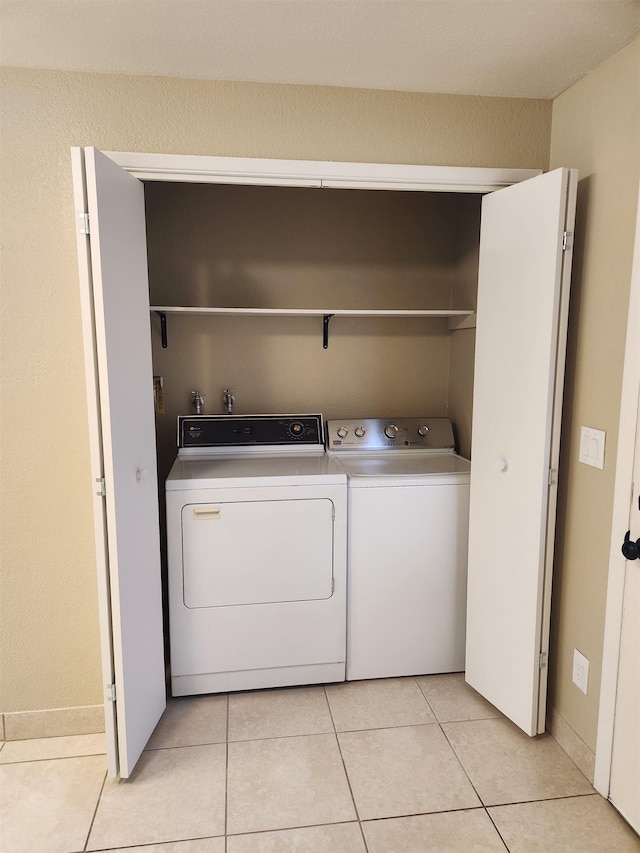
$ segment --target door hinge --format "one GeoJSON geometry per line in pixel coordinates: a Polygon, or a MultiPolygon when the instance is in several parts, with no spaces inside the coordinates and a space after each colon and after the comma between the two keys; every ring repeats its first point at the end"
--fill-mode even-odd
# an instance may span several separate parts
{"type": "Polygon", "coordinates": [[[539,655],[539,668],[542,669],[546,667],[547,663],[547,653],[543,652],[542,651],[539,655]]]}
{"type": "Polygon", "coordinates": [[[80,233],[83,234],[90,235],[90,219],[88,213],[82,213],[78,215],[80,222],[80,233]]]}
{"type": "Polygon", "coordinates": [[[107,701],[116,702],[116,687],[115,683],[114,683],[107,685],[106,691],[106,697],[107,701]]]}
{"type": "Polygon", "coordinates": [[[562,249],[564,252],[572,248],[569,244],[569,241],[572,236],[572,232],[566,230],[563,232],[562,249]]]}
{"type": "Polygon", "coordinates": [[[550,468],[548,472],[548,485],[552,485],[556,482],[555,475],[557,474],[557,470],[554,468],[550,468]]]}
{"type": "Polygon", "coordinates": [[[106,485],[104,476],[99,478],[96,478],[95,482],[99,485],[99,489],[96,493],[97,496],[106,497],[106,485]]]}

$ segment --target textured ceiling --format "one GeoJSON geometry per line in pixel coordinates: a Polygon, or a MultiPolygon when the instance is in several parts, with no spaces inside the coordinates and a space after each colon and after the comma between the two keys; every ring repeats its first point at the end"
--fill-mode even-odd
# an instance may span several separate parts
{"type": "Polygon", "coordinates": [[[495,96],[553,98],[633,39],[640,31],[640,0],[0,0],[0,62],[6,66],[226,80],[288,83],[495,96]]]}

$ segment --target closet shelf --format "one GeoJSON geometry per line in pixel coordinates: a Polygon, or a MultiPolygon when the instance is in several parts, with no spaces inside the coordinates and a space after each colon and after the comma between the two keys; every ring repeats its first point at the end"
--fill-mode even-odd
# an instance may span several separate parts
{"type": "Polygon", "coordinates": [[[449,330],[454,330],[475,327],[475,311],[465,309],[303,309],[216,307],[158,306],[151,306],[151,310],[160,316],[163,348],[167,346],[166,314],[247,316],[302,317],[313,317],[318,316],[323,318],[323,346],[326,350],[328,344],[328,328],[330,319],[335,316],[354,317],[392,317],[415,318],[441,318],[449,320],[449,330]]]}

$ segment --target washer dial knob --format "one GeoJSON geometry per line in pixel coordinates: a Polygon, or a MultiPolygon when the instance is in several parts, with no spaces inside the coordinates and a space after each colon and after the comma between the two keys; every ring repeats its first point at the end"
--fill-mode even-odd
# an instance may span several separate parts
{"type": "Polygon", "coordinates": [[[427,436],[427,435],[429,431],[429,427],[426,425],[420,425],[418,428],[418,434],[423,437],[427,436]]]}
{"type": "Polygon", "coordinates": [[[355,429],[354,431],[356,436],[360,438],[364,436],[366,432],[365,428],[361,426],[356,428],[355,429]]]}
{"type": "Polygon", "coordinates": [[[389,424],[385,427],[384,432],[385,436],[391,439],[396,438],[399,432],[398,426],[394,424],[389,424]]]}
{"type": "Polygon", "coordinates": [[[343,427],[338,427],[337,432],[338,437],[343,438],[347,436],[348,432],[347,428],[343,427]]]}

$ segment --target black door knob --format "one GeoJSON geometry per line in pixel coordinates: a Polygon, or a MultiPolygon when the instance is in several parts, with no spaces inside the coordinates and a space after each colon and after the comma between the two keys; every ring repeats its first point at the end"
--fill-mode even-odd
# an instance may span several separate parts
{"type": "Polygon", "coordinates": [[[627,531],[622,547],[622,553],[627,560],[635,560],[640,558],[640,538],[634,542],[630,540],[630,531],[627,531]]]}

